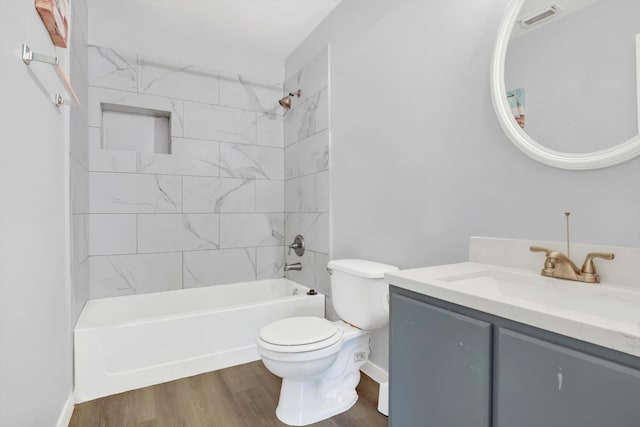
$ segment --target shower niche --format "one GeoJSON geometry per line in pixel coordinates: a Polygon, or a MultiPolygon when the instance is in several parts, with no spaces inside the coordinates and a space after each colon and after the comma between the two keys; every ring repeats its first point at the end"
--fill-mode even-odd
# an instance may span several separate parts
{"type": "Polygon", "coordinates": [[[171,130],[170,126],[171,112],[116,104],[101,103],[102,128],[101,149],[130,151],[154,154],[171,154],[171,130]]]}

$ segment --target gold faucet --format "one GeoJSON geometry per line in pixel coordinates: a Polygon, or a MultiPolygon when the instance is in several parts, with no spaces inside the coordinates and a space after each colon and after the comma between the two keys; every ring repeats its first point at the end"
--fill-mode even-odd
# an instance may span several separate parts
{"type": "Polygon", "coordinates": [[[596,272],[593,258],[601,258],[611,260],[615,258],[614,253],[602,253],[596,252],[587,254],[581,270],[567,256],[560,252],[537,246],[530,246],[530,252],[544,252],[546,256],[544,266],[541,272],[543,276],[590,283],[600,283],[599,275],[596,272]]]}

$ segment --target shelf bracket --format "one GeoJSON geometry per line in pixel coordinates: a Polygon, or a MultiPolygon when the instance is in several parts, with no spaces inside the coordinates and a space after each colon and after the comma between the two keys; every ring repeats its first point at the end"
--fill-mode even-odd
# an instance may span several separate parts
{"type": "MultiPolygon", "coordinates": [[[[58,77],[63,84],[67,93],[71,96],[76,106],[81,106],[80,102],[67,76],[62,68],[58,57],[40,54],[32,51],[27,44],[22,44],[22,59],[25,64],[29,66],[34,61],[48,64],[54,67],[55,70],[58,77]]],[[[58,106],[65,105],[65,99],[61,94],[57,93],[54,96],[54,103],[58,106]]]]}

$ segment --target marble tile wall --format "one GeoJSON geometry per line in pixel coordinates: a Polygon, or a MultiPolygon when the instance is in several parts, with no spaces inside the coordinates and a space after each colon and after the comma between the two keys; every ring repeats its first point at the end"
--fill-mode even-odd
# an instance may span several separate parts
{"type": "MultiPolygon", "coordinates": [[[[203,69],[197,66],[169,64],[157,59],[104,47],[88,46],[88,150],[87,154],[88,196],[85,202],[88,221],[77,223],[87,232],[90,279],[90,297],[95,298],[221,284],[283,276],[285,232],[285,135],[282,111],[277,102],[282,96],[282,83],[263,83],[257,79],[203,69]],[[170,112],[171,154],[154,154],[102,149],[101,102],[170,112]]],[[[317,159],[320,148],[306,150],[305,156],[317,159]]]]}
{"type": "Polygon", "coordinates": [[[88,120],[87,102],[88,76],[88,59],[87,36],[88,13],[86,0],[74,0],[71,9],[71,26],[73,30],[70,35],[69,75],[71,83],[80,99],[81,108],[73,107],[69,109],[70,130],[69,134],[70,196],[70,234],[71,254],[70,258],[71,284],[70,304],[71,308],[71,325],[75,325],[77,319],[89,296],[89,240],[88,195],[89,185],[87,132],[88,120]]]}
{"type": "Polygon", "coordinates": [[[330,168],[329,159],[330,137],[328,97],[329,89],[329,51],[328,47],[300,70],[292,70],[285,82],[285,93],[294,92],[301,88],[302,93],[300,98],[293,98],[291,110],[284,116],[284,194],[285,204],[284,239],[287,244],[292,242],[297,234],[301,234],[305,239],[306,251],[301,258],[292,253],[285,256],[288,263],[302,262],[302,271],[290,271],[286,273],[289,278],[319,291],[327,295],[327,318],[337,319],[332,307],[329,275],[325,269],[330,258],[329,205],[330,183],[330,168]]]}

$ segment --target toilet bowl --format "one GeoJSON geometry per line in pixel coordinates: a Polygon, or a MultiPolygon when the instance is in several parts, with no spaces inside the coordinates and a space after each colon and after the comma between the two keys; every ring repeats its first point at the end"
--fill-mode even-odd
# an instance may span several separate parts
{"type": "Polygon", "coordinates": [[[265,366],[274,374],[283,379],[276,415],[284,423],[296,426],[306,425],[325,419],[349,409],[357,400],[355,389],[360,379],[360,368],[369,358],[369,337],[370,333],[346,324],[342,321],[331,322],[325,319],[310,317],[297,317],[282,320],[269,325],[261,331],[257,341],[260,355],[265,366]],[[287,330],[293,331],[298,340],[280,340],[287,335],[287,330]],[[321,339],[317,331],[322,331],[326,336],[321,339]],[[306,328],[308,336],[300,331],[306,328]],[[274,332],[277,327],[280,334],[274,332]]]}
{"type": "Polygon", "coordinates": [[[333,322],[322,318],[310,317],[296,317],[279,320],[263,327],[257,338],[257,347],[266,368],[283,379],[276,414],[281,421],[289,425],[300,426],[320,421],[345,411],[354,405],[358,397],[355,389],[360,379],[360,368],[369,358],[369,339],[372,331],[388,323],[388,287],[383,280],[384,272],[397,270],[397,267],[361,260],[339,260],[329,262],[332,294],[337,314],[343,319],[333,322]]]}

